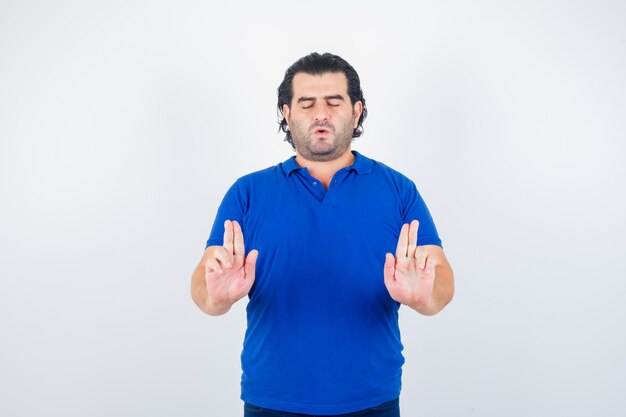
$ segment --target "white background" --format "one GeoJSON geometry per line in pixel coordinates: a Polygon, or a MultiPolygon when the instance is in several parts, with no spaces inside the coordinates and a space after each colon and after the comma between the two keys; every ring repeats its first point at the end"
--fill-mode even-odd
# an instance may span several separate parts
{"type": "Polygon", "coordinates": [[[333,52],[346,58],[359,72],[370,114],[354,148],[403,172],[416,182],[434,217],[456,275],[456,298],[436,317],[423,317],[403,307],[401,317],[406,359],[402,400],[403,416],[622,416],[626,407],[625,265],[626,3],[622,1],[473,1],[359,2],[59,1],[0,1],[0,416],[241,416],[239,356],[246,322],[243,300],[225,317],[204,316],[190,300],[189,283],[223,194],[238,176],[278,163],[293,154],[277,131],[276,90],[288,65],[309,52],[333,52]]]}

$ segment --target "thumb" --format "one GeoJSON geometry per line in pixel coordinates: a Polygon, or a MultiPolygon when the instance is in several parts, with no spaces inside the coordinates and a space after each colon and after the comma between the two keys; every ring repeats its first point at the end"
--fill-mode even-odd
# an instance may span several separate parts
{"type": "Polygon", "coordinates": [[[386,258],[384,266],[384,280],[386,285],[389,286],[393,284],[395,280],[394,276],[395,274],[395,257],[390,253],[386,253],[386,258]]]}
{"type": "Polygon", "coordinates": [[[245,261],[244,270],[246,278],[253,279],[254,279],[255,275],[255,269],[256,263],[258,256],[258,250],[254,249],[249,252],[247,256],[245,261]]]}

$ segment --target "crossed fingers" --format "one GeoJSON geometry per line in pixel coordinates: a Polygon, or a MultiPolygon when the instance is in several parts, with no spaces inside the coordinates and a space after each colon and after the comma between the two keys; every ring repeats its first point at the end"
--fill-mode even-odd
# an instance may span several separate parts
{"type": "Polygon", "coordinates": [[[241,227],[237,221],[226,220],[224,224],[224,243],[223,245],[227,252],[232,255],[245,255],[245,250],[243,234],[241,227]]]}
{"type": "Polygon", "coordinates": [[[419,225],[419,221],[414,220],[409,224],[405,224],[402,226],[396,250],[396,260],[412,261],[414,258],[417,262],[418,269],[424,269],[426,265],[428,256],[424,249],[419,247],[417,244],[417,240],[419,225]]]}
{"type": "Polygon", "coordinates": [[[417,245],[417,235],[419,224],[418,220],[414,220],[409,224],[405,224],[402,226],[396,249],[396,258],[414,258],[417,245]]]}

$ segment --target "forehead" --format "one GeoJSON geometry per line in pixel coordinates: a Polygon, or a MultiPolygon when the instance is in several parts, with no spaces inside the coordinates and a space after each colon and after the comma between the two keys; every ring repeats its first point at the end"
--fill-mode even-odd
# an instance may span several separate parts
{"type": "Polygon", "coordinates": [[[314,75],[300,72],[296,74],[292,80],[293,96],[296,99],[303,96],[313,97],[339,94],[347,96],[347,78],[342,72],[326,73],[319,75],[314,75]]]}

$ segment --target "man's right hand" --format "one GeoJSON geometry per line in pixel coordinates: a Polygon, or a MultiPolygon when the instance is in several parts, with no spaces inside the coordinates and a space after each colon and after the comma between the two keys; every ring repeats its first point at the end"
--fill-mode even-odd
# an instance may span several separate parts
{"type": "MultiPolygon", "coordinates": [[[[255,280],[255,266],[258,255],[258,250],[252,250],[246,258],[243,234],[240,225],[235,221],[226,220],[224,226],[224,233],[223,246],[213,246],[208,248],[201,264],[204,268],[204,278],[205,290],[195,294],[204,293],[204,300],[194,300],[207,314],[216,315],[225,314],[234,303],[248,294],[255,280]]],[[[195,292],[192,287],[192,294],[195,292]]],[[[194,280],[199,284],[194,276],[194,280]]]]}

